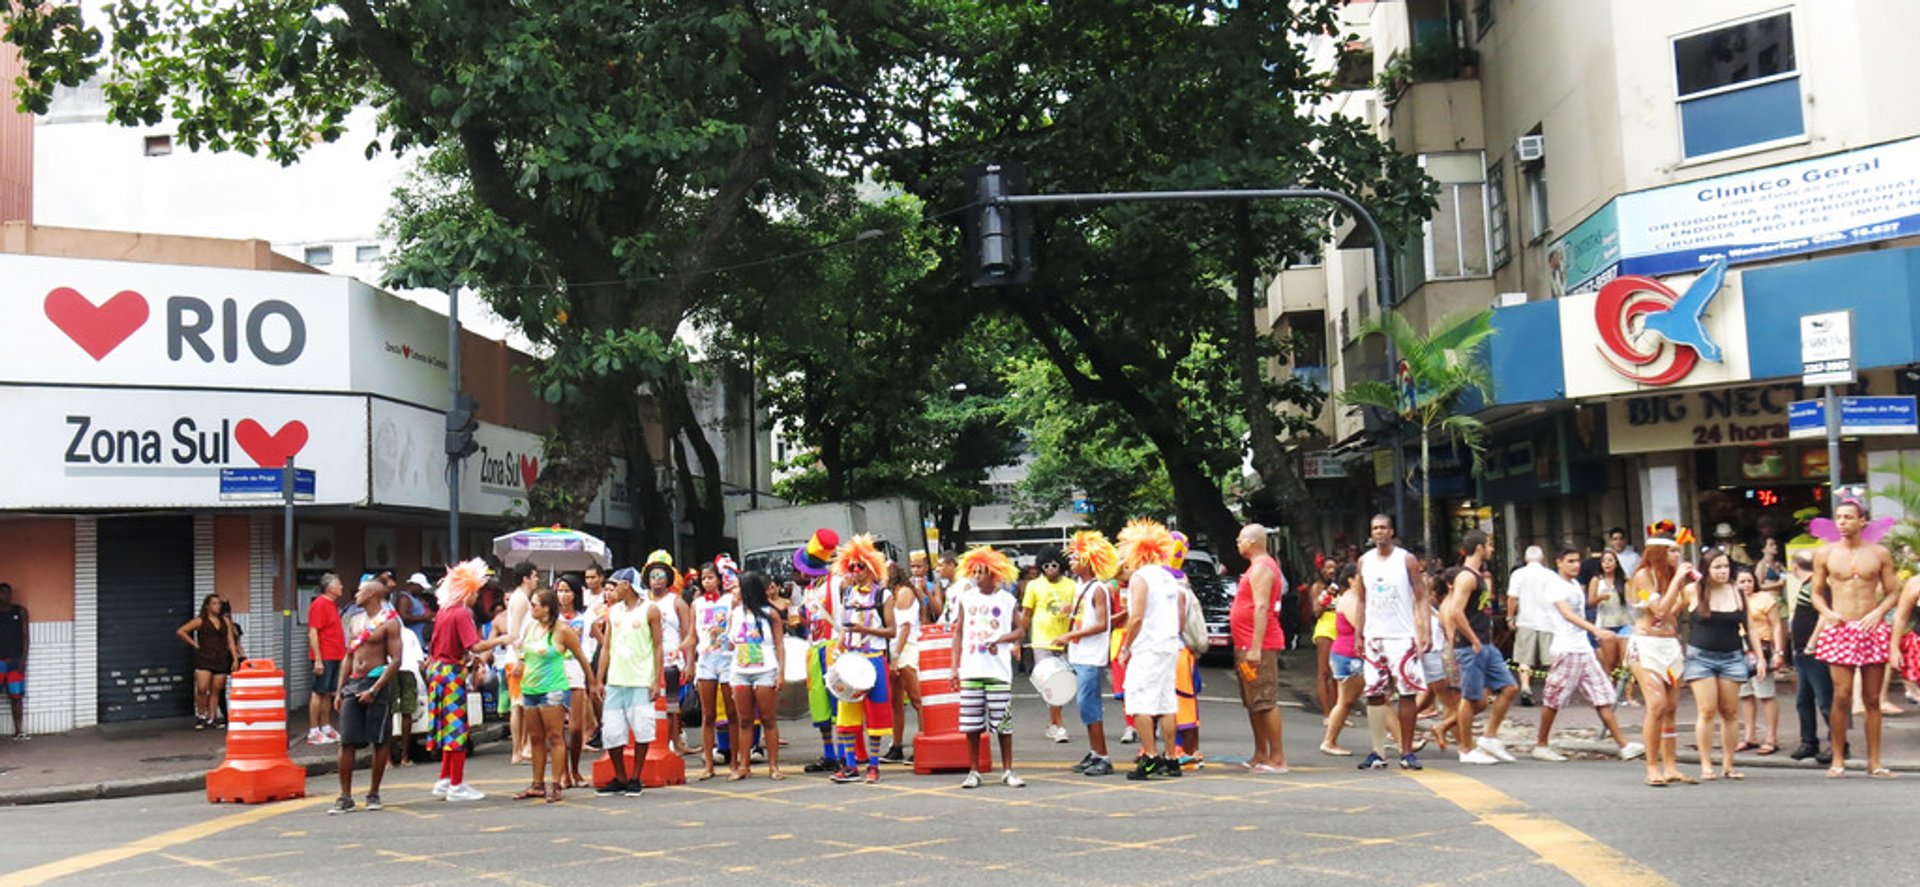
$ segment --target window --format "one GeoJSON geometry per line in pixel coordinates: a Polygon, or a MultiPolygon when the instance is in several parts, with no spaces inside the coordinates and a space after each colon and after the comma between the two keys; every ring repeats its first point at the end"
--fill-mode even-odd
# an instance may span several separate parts
{"type": "Polygon", "coordinates": [[[145,156],[153,157],[170,155],[172,151],[172,141],[170,135],[151,135],[143,138],[143,152],[145,156]]]}
{"type": "Polygon", "coordinates": [[[1511,244],[1504,179],[1504,165],[1497,162],[1486,170],[1488,226],[1491,251],[1492,267],[1496,269],[1505,265],[1511,259],[1511,244]]]}
{"type": "Polygon", "coordinates": [[[1472,15],[1476,30],[1476,37],[1484,36],[1493,25],[1495,20],[1494,7],[1494,0],[1473,0],[1472,15]]]}
{"type": "MultiPolygon", "coordinates": [[[[1522,175],[1522,191],[1527,219],[1527,236],[1530,243],[1537,243],[1550,233],[1551,228],[1544,158],[1521,162],[1516,158],[1516,165],[1522,175]]],[[[1543,135],[1543,129],[1537,125],[1527,135],[1543,135]]]]}
{"type": "Polygon", "coordinates": [[[362,245],[355,248],[355,262],[363,264],[373,262],[379,259],[381,252],[381,247],[377,245],[362,245]]]}
{"type": "Polygon", "coordinates": [[[305,248],[303,261],[308,265],[317,266],[325,266],[333,263],[333,250],[331,246],[311,246],[305,248]]]}
{"type": "Polygon", "coordinates": [[[1482,276],[1491,272],[1484,158],[1479,152],[1450,152],[1422,155],[1421,163],[1428,175],[1439,182],[1438,205],[1425,226],[1425,277],[1430,280],[1482,276]]]}
{"type": "Polygon", "coordinates": [[[1683,156],[1693,158],[1799,138],[1805,133],[1790,13],[1779,13],[1673,39],[1673,54],[1683,156]]]}

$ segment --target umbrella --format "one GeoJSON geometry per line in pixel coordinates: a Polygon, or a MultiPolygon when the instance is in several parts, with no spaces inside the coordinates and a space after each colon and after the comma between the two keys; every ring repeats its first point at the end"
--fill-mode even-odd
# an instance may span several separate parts
{"type": "Polygon", "coordinates": [[[589,566],[607,567],[610,562],[608,548],[602,540],[588,533],[557,526],[524,529],[495,537],[492,550],[506,567],[528,562],[547,572],[581,570],[589,566]]]}

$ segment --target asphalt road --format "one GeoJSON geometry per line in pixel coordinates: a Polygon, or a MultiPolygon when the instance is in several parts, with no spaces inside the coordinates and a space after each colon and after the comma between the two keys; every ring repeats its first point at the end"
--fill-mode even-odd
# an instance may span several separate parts
{"type": "Polygon", "coordinates": [[[709,782],[649,791],[642,798],[597,798],[579,791],[557,806],[505,798],[528,780],[496,746],[469,762],[469,778],[493,796],[474,805],[448,805],[428,797],[432,766],[399,771],[387,782],[385,811],[326,816],[335,778],[315,778],[307,800],[255,807],[213,806],[196,794],[0,809],[0,883],[171,885],[221,883],[349,885],[487,882],[506,884],[1166,884],[1234,881],[1363,884],[1881,884],[1904,880],[1911,841],[1904,826],[1918,807],[1913,786],[1860,777],[1830,782],[1815,772],[1752,769],[1744,782],[1656,789],[1640,785],[1641,765],[1600,760],[1469,769],[1433,754],[1424,773],[1354,771],[1350,760],[1305,753],[1318,717],[1289,708],[1287,736],[1296,769],[1289,775],[1253,776],[1221,759],[1244,749],[1250,732],[1238,704],[1222,701],[1202,707],[1211,766],[1181,779],[1143,783],[1075,776],[1066,770],[1083,746],[1047,744],[1039,735],[1046,719],[1036,700],[1018,701],[1019,767],[1029,787],[960,790],[958,775],[913,776],[906,768],[885,769],[879,785],[835,785],[796,770],[807,749],[805,726],[792,724],[794,776],[787,781],[709,782]]]}

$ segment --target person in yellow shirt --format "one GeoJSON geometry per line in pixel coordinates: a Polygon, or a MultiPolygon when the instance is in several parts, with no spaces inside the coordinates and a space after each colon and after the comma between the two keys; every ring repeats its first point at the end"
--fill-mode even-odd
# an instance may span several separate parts
{"type": "MultiPolygon", "coordinates": [[[[1021,607],[1030,628],[1029,644],[1035,667],[1048,658],[1064,658],[1066,645],[1060,638],[1071,629],[1072,614],[1071,610],[1077,587],[1076,583],[1065,575],[1065,559],[1058,550],[1049,548],[1037,557],[1035,563],[1041,573],[1025,585],[1021,607]]],[[[1062,722],[1062,707],[1049,706],[1050,723],[1046,731],[1046,737],[1057,743],[1069,742],[1068,733],[1062,722]]]]}

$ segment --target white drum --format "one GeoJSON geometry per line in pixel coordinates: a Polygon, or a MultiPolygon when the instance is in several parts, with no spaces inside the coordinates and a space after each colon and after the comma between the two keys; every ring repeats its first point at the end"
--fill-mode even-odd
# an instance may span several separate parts
{"type": "Polygon", "coordinates": [[[1063,706],[1073,703],[1077,689],[1077,679],[1071,667],[1062,656],[1043,659],[1036,663],[1030,677],[1035,688],[1045,703],[1050,706],[1063,706]]]}
{"type": "Polygon", "coordinates": [[[876,670],[866,656],[853,653],[842,653],[827,670],[824,677],[826,687],[833,696],[843,702],[861,702],[874,687],[877,677],[876,670]]]}

